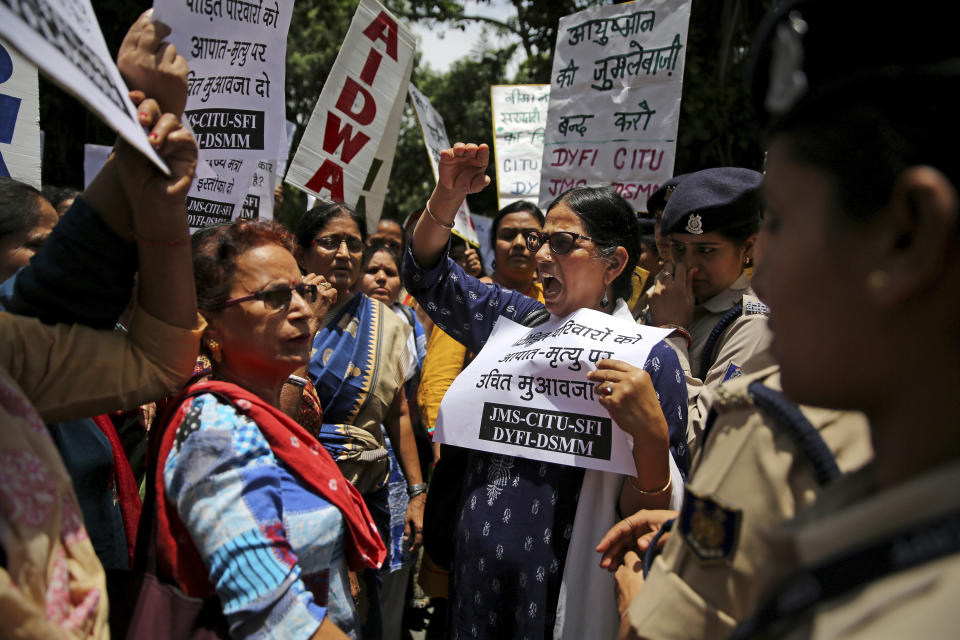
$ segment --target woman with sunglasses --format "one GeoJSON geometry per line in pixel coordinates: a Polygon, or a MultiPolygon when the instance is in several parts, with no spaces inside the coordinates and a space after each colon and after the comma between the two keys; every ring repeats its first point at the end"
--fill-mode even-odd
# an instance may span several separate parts
{"type": "MultiPolygon", "coordinates": [[[[360,291],[363,252],[367,233],[365,217],[342,203],[321,204],[306,212],[296,227],[297,255],[302,270],[325,277],[337,292],[336,303],[320,318],[320,327],[314,338],[308,374],[317,391],[324,414],[319,438],[345,475],[363,495],[384,541],[390,544],[389,475],[388,455],[381,425],[385,426],[406,480],[409,503],[405,514],[404,537],[408,550],[413,551],[421,544],[426,485],[423,480],[403,385],[410,362],[406,346],[410,326],[385,305],[360,291]]],[[[364,573],[362,597],[369,607],[363,637],[380,638],[379,575],[375,572],[364,573]]]]}
{"type": "Polygon", "coordinates": [[[200,231],[194,237],[194,267],[198,305],[207,322],[201,346],[211,365],[210,380],[191,384],[171,404],[172,415],[160,441],[155,482],[161,500],[158,511],[158,565],[160,573],[175,580],[187,594],[200,597],[218,596],[233,637],[259,636],[266,630],[279,637],[293,637],[308,630],[317,638],[357,637],[357,614],[351,594],[348,571],[378,566],[386,553],[362,500],[315,437],[278,409],[281,390],[289,375],[308,364],[313,333],[312,316],[325,310],[333,299],[333,289],[321,278],[306,284],[293,255],[294,240],[281,225],[267,221],[240,221],[200,231]]]}
{"type": "MultiPolygon", "coordinates": [[[[585,378],[597,384],[598,400],[616,422],[633,436],[636,479],[517,457],[471,451],[464,487],[463,508],[458,521],[452,570],[450,632],[453,637],[611,637],[619,626],[611,579],[596,564],[594,548],[619,509],[678,507],[683,483],[670,451],[670,434],[686,434],[686,390],[680,363],[670,347],[662,342],[654,345],[642,370],[622,361],[603,360],[585,378]]],[[[526,243],[538,263],[545,300],[544,304],[496,284],[488,286],[468,276],[444,255],[454,214],[466,194],[479,191],[490,181],[485,172],[489,156],[487,145],[459,144],[441,153],[440,178],[411,239],[402,269],[405,287],[431,312],[436,323],[472,350],[480,351],[500,316],[529,325],[548,315],[563,317],[587,307],[634,322],[623,299],[631,293],[631,275],[638,256],[635,214],[613,188],[580,188],[561,195],[548,209],[543,231],[527,231],[526,243]]]]}

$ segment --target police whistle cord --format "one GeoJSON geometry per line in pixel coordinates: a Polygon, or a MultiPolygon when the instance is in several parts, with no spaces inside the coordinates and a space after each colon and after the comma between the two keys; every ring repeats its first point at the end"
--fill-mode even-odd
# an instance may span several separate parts
{"type": "Polygon", "coordinates": [[[748,385],[748,392],[756,406],[766,413],[788,432],[791,437],[812,463],[818,483],[823,486],[839,478],[842,474],[831,451],[824,441],[817,428],[812,425],[797,407],[781,393],[757,381],[748,385]]]}
{"type": "Polygon", "coordinates": [[[741,303],[728,310],[721,318],[713,328],[705,344],[701,354],[701,366],[699,380],[705,380],[710,368],[713,364],[713,351],[718,341],[723,333],[743,312],[743,304],[741,303]]]}
{"type": "Polygon", "coordinates": [[[794,627],[798,616],[811,614],[816,603],[835,599],[867,584],[896,573],[960,552],[960,511],[954,510],[948,514],[924,523],[916,523],[909,529],[892,534],[856,551],[828,561],[813,569],[804,571],[789,580],[776,597],[761,608],[755,616],[741,624],[732,636],[732,640],[751,638],[782,637],[788,628],[794,627]]]}
{"type": "Polygon", "coordinates": [[[676,520],[675,517],[664,522],[659,530],[652,539],[649,546],[644,554],[643,561],[643,575],[646,580],[653,562],[657,554],[657,545],[664,534],[672,530],[676,520]]]}

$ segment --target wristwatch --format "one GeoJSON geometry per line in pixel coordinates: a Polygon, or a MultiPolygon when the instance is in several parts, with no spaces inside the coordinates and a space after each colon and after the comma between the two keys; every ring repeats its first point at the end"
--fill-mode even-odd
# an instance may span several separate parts
{"type": "Polygon", "coordinates": [[[418,495],[426,493],[428,489],[428,485],[425,483],[421,483],[419,484],[407,485],[407,490],[408,498],[412,499],[418,495]]]}

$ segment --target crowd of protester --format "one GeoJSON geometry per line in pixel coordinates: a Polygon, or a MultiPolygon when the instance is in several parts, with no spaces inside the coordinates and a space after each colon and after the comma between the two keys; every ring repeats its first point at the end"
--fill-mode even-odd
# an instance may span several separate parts
{"type": "MultiPolygon", "coordinates": [[[[818,638],[953,637],[960,575],[956,486],[960,448],[948,399],[957,385],[960,204],[953,115],[960,59],[931,2],[894,20],[874,4],[791,0],[770,13],[753,44],[750,82],[758,124],[767,132],[765,167],[713,167],[676,176],[660,185],[639,214],[611,187],[577,187],[560,195],[544,209],[523,200],[494,213],[489,237],[495,261],[486,269],[478,249],[455,231],[454,218],[465,197],[489,186],[487,145],[458,143],[440,154],[438,181],[427,203],[403,222],[384,219],[368,234],[366,215],[341,202],[318,202],[291,229],[267,220],[239,220],[189,233],[185,201],[198,161],[194,136],[182,123],[188,64],[163,41],[169,29],[141,15],[122,44],[117,63],[151,143],[170,169],[168,176],[122,140],[87,189],[35,188],[0,177],[0,637],[101,638],[130,635],[145,594],[115,581],[147,566],[168,589],[203,604],[205,637],[397,639],[411,637],[415,609],[428,638],[818,638]],[[631,473],[625,475],[434,442],[444,395],[505,318],[529,327],[585,309],[668,331],[642,363],[603,358],[583,374],[600,411],[629,436],[631,473]],[[889,98],[909,94],[911,108],[889,98]]],[[[446,404],[443,430],[476,431],[480,418],[446,404]]]]}

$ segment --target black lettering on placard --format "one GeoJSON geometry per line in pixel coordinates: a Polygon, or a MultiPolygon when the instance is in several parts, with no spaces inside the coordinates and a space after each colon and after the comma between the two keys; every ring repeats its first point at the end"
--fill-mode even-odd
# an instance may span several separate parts
{"type": "Polygon", "coordinates": [[[245,198],[239,217],[242,219],[258,219],[260,204],[260,196],[251,194],[247,194],[245,198]]]}
{"type": "Polygon", "coordinates": [[[264,149],[264,111],[259,111],[228,109],[198,109],[185,111],[198,143],[199,149],[247,149],[260,150],[264,149]]]}
{"type": "Polygon", "coordinates": [[[213,225],[227,223],[231,220],[234,208],[233,204],[220,202],[187,196],[186,201],[189,226],[195,228],[201,228],[213,225]]]}
{"type": "Polygon", "coordinates": [[[491,403],[484,403],[480,429],[478,437],[483,440],[530,448],[606,460],[611,460],[612,422],[609,417],[591,416],[541,409],[491,403]]]}

